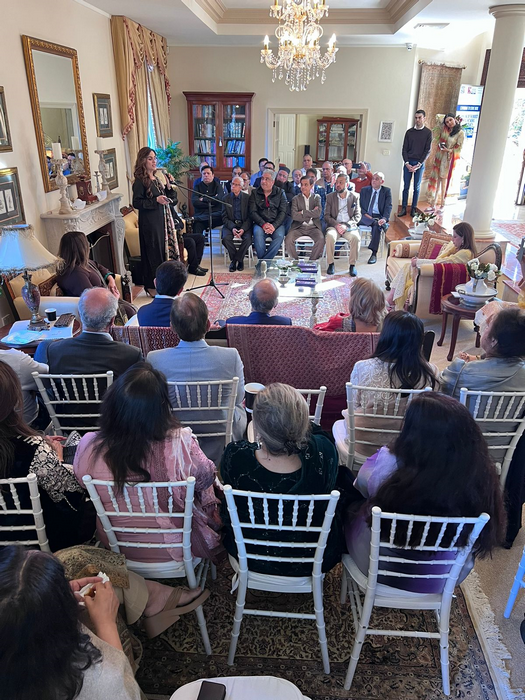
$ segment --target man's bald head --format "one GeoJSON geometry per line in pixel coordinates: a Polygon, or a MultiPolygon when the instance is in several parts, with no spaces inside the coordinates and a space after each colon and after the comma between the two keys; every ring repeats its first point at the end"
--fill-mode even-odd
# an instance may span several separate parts
{"type": "Polygon", "coordinates": [[[175,298],[172,304],[170,316],[171,326],[180,339],[189,342],[193,342],[203,339],[208,329],[208,310],[206,305],[202,299],[196,295],[188,292],[181,296],[175,298]]]}
{"type": "Polygon", "coordinates": [[[252,311],[262,313],[269,313],[277,306],[278,300],[278,291],[277,287],[273,281],[269,279],[264,279],[255,284],[249,295],[252,311]]]}
{"type": "Polygon", "coordinates": [[[117,312],[118,304],[117,298],[108,290],[102,287],[96,287],[84,291],[80,297],[78,308],[83,330],[99,332],[106,331],[112,324],[117,312]]]}

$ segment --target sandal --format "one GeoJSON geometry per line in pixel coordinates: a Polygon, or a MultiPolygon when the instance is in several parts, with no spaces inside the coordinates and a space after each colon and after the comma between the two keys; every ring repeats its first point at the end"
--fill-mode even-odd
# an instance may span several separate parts
{"type": "Polygon", "coordinates": [[[184,587],[178,587],[174,589],[162,611],[150,617],[143,618],[143,627],[149,639],[160,634],[173,624],[179,620],[181,615],[193,611],[204,603],[210,595],[210,590],[206,589],[191,601],[185,605],[177,607],[177,604],[182,596],[182,592],[192,590],[184,587]]]}

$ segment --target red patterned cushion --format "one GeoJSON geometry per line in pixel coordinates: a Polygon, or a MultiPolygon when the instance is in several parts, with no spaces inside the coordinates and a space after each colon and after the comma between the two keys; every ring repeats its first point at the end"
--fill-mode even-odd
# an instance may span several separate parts
{"type": "Polygon", "coordinates": [[[421,259],[431,259],[430,251],[432,250],[434,245],[439,241],[446,243],[451,242],[451,236],[443,232],[424,231],[417,257],[421,259]]]}
{"type": "Polygon", "coordinates": [[[442,241],[435,241],[435,239],[430,240],[429,252],[428,257],[425,259],[429,259],[433,260],[437,258],[443,249],[444,245],[442,241]]]}
{"type": "Polygon", "coordinates": [[[150,327],[128,326],[113,326],[111,330],[111,334],[114,340],[126,343],[140,348],[144,357],[151,351],[177,346],[180,340],[174,331],[168,327],[150,327]]]}

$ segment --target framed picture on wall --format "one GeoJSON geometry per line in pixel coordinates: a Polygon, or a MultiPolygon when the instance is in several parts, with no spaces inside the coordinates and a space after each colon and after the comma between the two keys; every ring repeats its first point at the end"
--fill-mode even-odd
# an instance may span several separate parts
{"type": "Polygon", "coordinates": [[[7,111],[4,88],[0,85],[0,151],[11,151],[13,150],[9,125],[7,111]]]}
{"type": "Polygon", "coordinates": [[[113,149],[108,149],[104,154],[104,160],[106,164],[106,175],[109,187],[112,190],[118,187],[118,175],[116,157],[116,151],[113,147],[113,149]]]}
{"type": "Polygon", "coordinates": [[[20,224],[26,223],[19,182],[17,168],[12,167],[10,168],[0,169],[0,226],[20,224]]]}
{"type": "Polygon", "coordinates": [[[98,137],[113,137],[113,131],[111,107],[111,99],[109,94],[93,93],[95,115],[97,134],[98,137]]]}
{"type": "Polygon", "coordinates": [[[395,122],[389,120],[380,122],[378,142],[393,142],[393,136],[394,126],[395,122]]]}

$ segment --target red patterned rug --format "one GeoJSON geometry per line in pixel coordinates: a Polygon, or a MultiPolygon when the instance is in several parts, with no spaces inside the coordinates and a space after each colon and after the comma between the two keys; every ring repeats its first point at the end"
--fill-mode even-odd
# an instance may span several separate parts
{"type": "MultiPolygon", "coordinates": [[[[209,310],[209,318],[212,323],[218,319],[226,319],[235,315],[248,315],[251,310],[248,294],[252,280],[252,273],[218,273],[215,277],[216,282],[227,282],[228,286],[219,287],[225,296],[224,300],[213,288],[206,288],[201,296],[209,310]]],[[[346,275],[336,275],[332,277],[324,277],[318,288],[324,296],[319,302],[317,310],[317,321],[322,322],[327,320],[333,315],[340,312],[347,312],[348,306],[349,289],[352,279],[346,275]]],[[[308,298],[279,302],[276,313],[290,317],[294,325],[308,327],[311,313],[311,303],[308,298]]]]}
{"type": "Polygon", "coordinates": [[[521,240],[525,235],[525,222],[493,220],[491,224],[491,229],[504,237],[514,246],[519,247],[521,240]]]}

